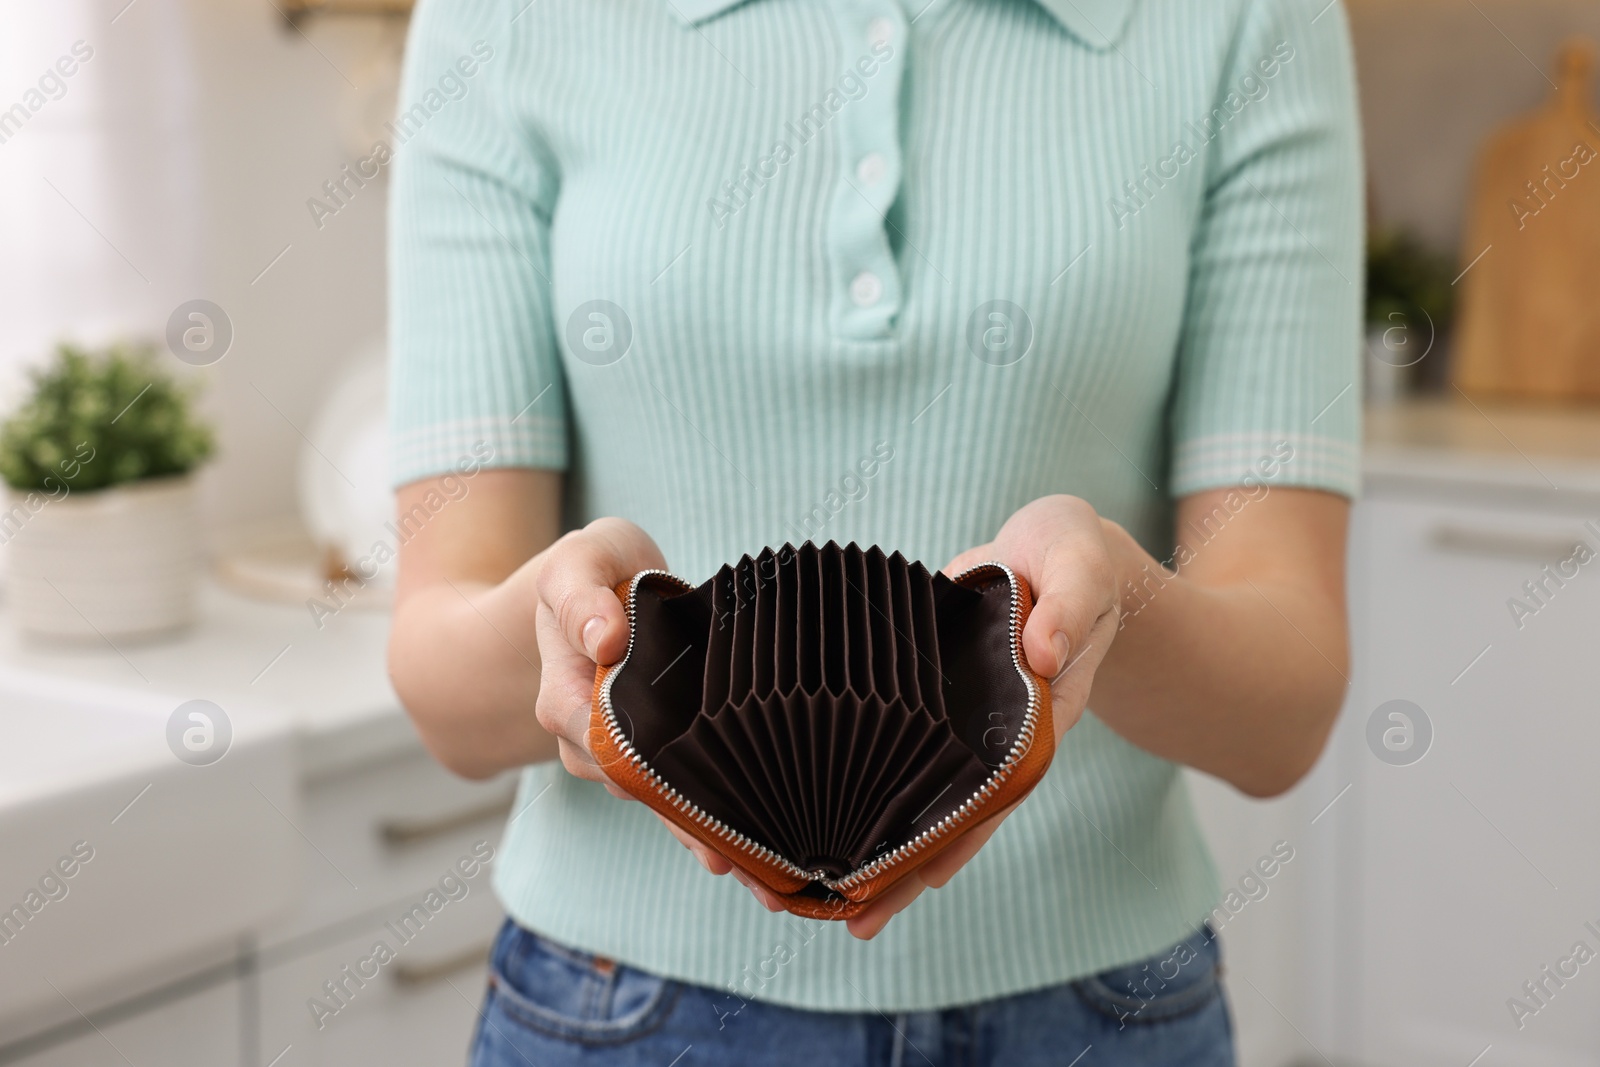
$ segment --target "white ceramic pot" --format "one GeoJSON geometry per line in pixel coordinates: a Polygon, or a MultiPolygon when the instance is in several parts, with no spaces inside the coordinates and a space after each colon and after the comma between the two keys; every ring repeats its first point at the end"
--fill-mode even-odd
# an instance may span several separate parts
{"type": "Polygon", "coordinates": [[[1393,404],[1405,398],[1410,391],[1416,363],[1427,354],[1426,341],[1408,337],[1403,327],[1385,327],[1379,325],[1368,327],[1363,355],[1365,398],[1369,404],[1379,406],[1393,404]]]}
{"type": "Polygon", "coordinates": [[[42,637],[78,640],[141,638],[179,629],[193,622],[200,553],[193,478],[182,476],[86,492],[69,492],[57,499],[11,490],[0,513],[0,536],[9,542],[8,599],[13,616],[24,631],[42,637]]]}

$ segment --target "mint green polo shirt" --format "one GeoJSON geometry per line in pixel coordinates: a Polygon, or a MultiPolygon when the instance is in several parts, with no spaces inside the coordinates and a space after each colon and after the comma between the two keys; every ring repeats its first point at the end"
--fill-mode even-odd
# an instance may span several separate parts
{"type": "MultiPolygon", "coordinates": [[[[1352,496],[1357,487],[1362,174],[1347,27],[1338,3],[1261,0],[692,0],[423,0],[414,16],[393,153],[391,299],[393,481],[402,485],[487,453],[491,465],[565,470],[569,522],[622,515],[652,534],[675,572],[696,584],[741,555],[807,538],[883,545],[935,566],[990,537],[1014,510],[1046,493],[1078,494],[1166,559],[1175,497],[1214,487],[1308,486],[1352,496]]],[[[926,894],[869,943],[842,927],[765,912],[735,880],[708,876],[647,810],[549,764],[527,768],[494,876],[507,911],[530,929],[665,975],[808,1009],[922,1011],[1054,984],[1148,955],[1196,928],[1216,903],[1219,888],[1178,767],[1128,744],[1093,714],[1092,704],[1041,784],[949,886],[926,894]]]]}

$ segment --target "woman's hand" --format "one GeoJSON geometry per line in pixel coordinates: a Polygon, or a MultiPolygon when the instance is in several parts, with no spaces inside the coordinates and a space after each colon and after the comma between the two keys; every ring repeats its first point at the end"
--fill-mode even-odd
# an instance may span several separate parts
{"type": "MultiPolygon", "coordinates": [[[[604,518],[558,538],[562,480],[554,471],[507,469],[423,479],[398,490],[398,513],[413,533],[402,546],[389,660],[391,678],[427,746],[444,765],[466,777],[484,779],[513,768],[559,758],[571,774],[604,784],[617,797],[632,799],[607,778],[590,745],[590,718],[596,664],[613,662],[627,650],[626,616],[613,588],[642,569],[666,566],[661,551],[640,527],[619,518],[604,518]],[[528,694],[536,693],[533,716],[528,715],[528,694]]],[[[709,871],[726,873],[728,862],[669,825],[709,871]]]]}
{"type": "Polygon", "coordinates": [[[642,569],[665,568],[665,560],[655,543],[639,526],[619,518],[601,518],[561,537],[533,561],[531,572],[535,602],[535,632],[542,670],[534,711],[540,727],[558,739],[559,757],[569,774],[600,783],[619,798],[632,799],[612,783],[594,757],[590,742],[592,700],[597,664],[613,664],[627,652],[628,627],[624,608],[613,588],[642,569]]]}
{"type": "Polygon", "coordinates": [[[1007,564],[1027,581],[1035,602],[1023,632],[1023,647],[1030,670],[1052,680],[1052,715],[1058,743],[1086,707],[1096,668],[1110,647],[1118,629],[1119,581],[1115,550],[1107,535],[1107,524],[1085,500],[1059,494],[1035,500],[1011,515],[992,542],[962,552],[942,569],[949,575],[990,560],[1007,564]]]}
{"type": "MultiPolygon", "coordinates": [[[[1118,577],[1105,523],[1085,500],[1062,495],[1041,498],[1020,509],[1005,523],[993,541],[961,553],[942,569],[952,575],[976,564],[992,560],[1005,563],[1026,580],[1036,601],[1023,632],[1023,649],[1031,671],[1051,679],[1052,717],[1057,740],[1080,719],[1096,673],[1118,629],[1118,577]]],[[[868,940],[926,889],[943,887],[982,847],[1019,803],[1020,799],[967,832],[933,859],[892,886],[884,895],[847,922],[852,935],[868,940]]]]}
{"type": "MultiPolygon", "coordinates": [[[[566,770],[575,776],[603,784],[616,798],[634,799],[611,781],[593,754],[591,717],[597,665],[614,663],[626,653],[629,631],[624,607],[614,592],[616,586],[641,570],[666,567],[665,559],[653,540],[638,526],[620,518],[602,518],[561,537],[533,562],[533,580],[536,594],[535,627],[542,671],[535,711],[539,726],[558,739],[559,756],[566,770]]],[[[657,814],[665,826],[714,874],[728,873],[732,864],[657,814]]]]}
{"type": "MultiPolygon", "coordinates": [[[[1081,500],[1060,496],[1038,500],[1015,513],[992,543],[963,553],[946,567],[947,573],[996,557],[1026,577],[1039,601],[1024,631],[1024,647],[1031,669],[1051,677],[1057,737],[1078,720],[1094,685],[1096,718],[1127,741],[1154,755],[1222,778],[1253,797],[1278,796],[1307,774],[1325,745],[1343,697],[1348,663],[1343,563],[1350,502],[1322,491],[1259,485],[1199,491],[1178,501],[1172,567],[1157,561],[1120,525],[1100,518],[1081,500]]],[[[976,827],[849,922],[853,933],[868,938],[927,887],[941,887],[983,846],[1010,808],[976,827]]]]}

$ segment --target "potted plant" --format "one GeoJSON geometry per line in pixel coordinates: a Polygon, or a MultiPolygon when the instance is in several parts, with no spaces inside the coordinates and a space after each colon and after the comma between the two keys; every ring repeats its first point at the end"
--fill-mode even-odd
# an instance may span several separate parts
{"type": "Polygon", "coordinates": [[[1456,266],[1452,259],[1427,247],[1416,236],[1402,230],[1374,228],[1369,237],[1366,268],[1366,396],[1370,402],[1383,403],[1399,399],[1425,382],[1442,383],[1441,362],[1454,315],[1456,266]],[[1422,360],[1437,352],[1430,366],[1422,360]]]}
{"type": "Polygon", "coordinates": [[[143,636],[179,629],[192,621],[200,553],[192,472],[213,453],[213,431],[193,415],[194,389],[173,379],[158,366],[152,346],[122,344],[97,353],[62,344],[49,365],[33,373],[31,394],[0,428],[0,475],[8,489],[0,515],[0,543],[9,547],[8,598],[21,629],[40,636],[96,640],[143,636]]]}

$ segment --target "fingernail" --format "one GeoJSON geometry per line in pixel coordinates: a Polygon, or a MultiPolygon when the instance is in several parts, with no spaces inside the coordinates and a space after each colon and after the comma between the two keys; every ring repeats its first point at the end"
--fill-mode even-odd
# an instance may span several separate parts
{"type": "Polygon", "coordinates": [[[584,625],[581,632],[581,638],[586,652],[590,659],[598,659],[598,646],[605,628],[605,621],[603,617],[597,615],[588,620],[584,625]]]}
{"type": "Polygon", "coordinates": [[[1065,632],[1058,631],[1053,636],[1051,640],[1052,649],[1056,658],[1056,673],[1059,674],[1065,670],[1069,664],[1070,642],[1065,632]]]}

